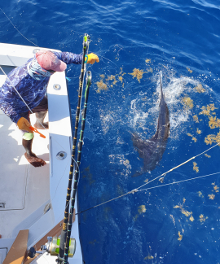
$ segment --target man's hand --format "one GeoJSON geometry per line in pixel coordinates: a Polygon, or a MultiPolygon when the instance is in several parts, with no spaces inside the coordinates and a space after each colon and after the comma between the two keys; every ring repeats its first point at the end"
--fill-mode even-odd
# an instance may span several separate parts
{"type": "Polygon", "coordinates": [[[23,117],[22,117],[18,120],[17,125],[20,130],[24,130],[30,132],[28,133],[33,133],[33,132],[30,128],[31,125],[27,119],[23,117]]]}
{"type": "Polygon", "coordinates": [[[88,58],[87,63],[94,64],[96,61],[98,63],[99,62],[99,58],[96,54],[92,53],[90,53],[89,55],[88,53],[88,58]]]}

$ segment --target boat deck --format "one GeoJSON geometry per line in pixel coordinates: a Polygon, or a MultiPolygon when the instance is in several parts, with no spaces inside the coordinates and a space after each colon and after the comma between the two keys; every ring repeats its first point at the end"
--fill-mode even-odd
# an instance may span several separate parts
{"type": "Polygon", "coordinates": [[[47,137],[44,139],[37,135],[35,135],[33,146],[33,152],[39,157],[44,159],[48,163],[43,167],[35,168],[29,164],[24,156],[24,149],[21,143],[22,143],[21,134],[17,127],[12,123],[8,117],[1,113],[0,114],[0,140],[1,150],[5,150],[0,152],[0,165],[1,169],[0,178],[0,211],[4,211],[6,213],[0,215],[0,234],[3,238],[7,238],[11,236],[11,234],[16,226],[39,207],[50,200],[50,193],[47,191],[50,189],[49,168],[49,152],[48,147],[49,143],[48,136],[48,131],[42,131],[47,137]],[[11,229],[6,229],[4,225],[9,225],[11,229]],[[38,197],[38,199],[34,198],[38,197]]]}

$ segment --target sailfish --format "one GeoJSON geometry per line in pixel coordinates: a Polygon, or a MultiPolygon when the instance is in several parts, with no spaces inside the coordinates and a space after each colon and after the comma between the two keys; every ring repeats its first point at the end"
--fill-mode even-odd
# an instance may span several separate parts
{"type": "Polygon", "coordinates": [[[138,151],[139,155],[140,158],[143,159],[144,165],[141,172],[137,172],[133,177],[138,176],[142,174],[147,171],[151,171],[155,169],[155,168],[159,163],[162,158],[164,152],[166,148],[167,142],[169,136],[170,128],[169,115],[169,111],[167,105],[165,101],[164,95],[162,90],[162,86],[161,75],[160,76],[160,94],[161,92],[159,107],[159,115],[156,132],[152,138],[145,140],[144,140],[136,133],[132,133],[132,139],[134,148],[138,151]]]}

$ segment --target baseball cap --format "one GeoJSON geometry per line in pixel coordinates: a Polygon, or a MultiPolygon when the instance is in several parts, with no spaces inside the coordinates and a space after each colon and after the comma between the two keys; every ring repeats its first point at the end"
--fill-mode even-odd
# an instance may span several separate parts
{"type": "Polygon", "coordinates": [[[67,67],[66,63],[65,63],[57,58],[57,56],[52,52],[48,50],[36,52],[36,57],[37,61],[42,68],[46,70],[51,70],[59,72],[65,71],[67,67]]]}

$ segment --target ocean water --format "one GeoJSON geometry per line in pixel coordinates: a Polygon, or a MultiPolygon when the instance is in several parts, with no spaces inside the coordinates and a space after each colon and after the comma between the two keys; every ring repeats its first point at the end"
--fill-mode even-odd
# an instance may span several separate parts
{"type": "MultiPolygon", "coordinates": [[[[91,40],[89,51],[98,54],[100,62],[86,68],[92,71],[93,81],[90,91],[78,193],[80,211],[88,210],[80,214],[80,234],[85,264],[95,264],[194,263],[209,263],[216,264],[220,262],[220,248],[219,233],[220,229],[219,158],[219,146],[214,147],[220,140],[219,86],[220,32],[220,3],[216,0],[195,0],[103,1],[72,1],[10,0],[1,2],[0,6],[8,18],[1,12],[0,21],[1,42],[25,45],[33,45],[81,53],[84,33],[89,33],[91,40]],[[166,150],[158,166],[152,171],[133,178],[133,175],[143,167],[143,161],[134,148],[131,139],[131,133],[137,132],[144,140],[152,137],[156,131],[160,97],[159,82],[159,73],[162,72],[163,90],[170,114],[170,133],[166,150]],[[126,194],[137,187],[139,191],[126,194]],[[104,203],[116,197],[120,198],[104,203]]],[[[72,118],[74,123],[80,66],[69,65],[66,76],[70,77],[69,88],[72,118]]]]}

